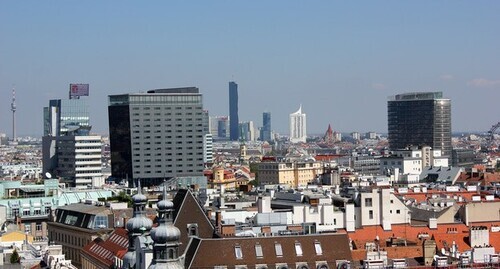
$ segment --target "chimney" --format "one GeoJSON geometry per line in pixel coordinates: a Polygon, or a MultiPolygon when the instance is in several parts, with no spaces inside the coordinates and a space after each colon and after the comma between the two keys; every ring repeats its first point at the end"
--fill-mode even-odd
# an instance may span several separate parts
{"type": "Polygon", "coordinates": [[[217,210],[219,211],[216,211],[216,228],[217,232],[221,233],[222,219],[222,215],[221,211],[217,210]]]}
{"type": "Polygon", "coordinates": [[[212,209],[211,208],[207,208],[206,210],[206,214],[208,219],[211,220],[212,214],[212,209]]]}

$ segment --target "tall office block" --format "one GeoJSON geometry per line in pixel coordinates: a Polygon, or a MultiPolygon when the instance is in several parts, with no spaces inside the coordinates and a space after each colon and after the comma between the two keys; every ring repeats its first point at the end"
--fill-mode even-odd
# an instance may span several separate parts
{"type": "Polygon", "coordinates": [[[269,112],[263,112],[263,125],[260,131],[260,140],[264,141],[268,141],[268,142],[272,141],[271,134],[271,113],[269,112]]]}
{"type": "Polygon", "coordinates": [[[302,112],[302,106],[300,106],[298,111],[294,112],[295,113],[290,114],[290,141],[293,143],[297,143],[301,142],[305,144],[307,136],[306,129],[306,114],[302,112]]]}
{"type": "Polygon", "coordinates": [[[195,180],[203,178],[204,160],[204,115],[202,101],[202,95],[197,87],[188,87],[184,88],[176,88],[151,90],[145,93],[114,95],[109,96],[109,105],[108,110],[111,153],[112,176],[123,179],[128,178],[131,185],[132,179],[143,179],[144,185],[157,185],[165,179],[195,178],[195,180]]]}
{"type": "Polygon", "coordinates": [[[88,107],[87,103],[85,99],[71,99],[65,100],[58,99],[49,101],[49,106],[44,108],[44,136],[42,140],[43,173],[49,172],[54,176],[60,177],[64,181],[78,188],[86,188],[89,186],[101,186],[103,181],[102,166],[102,144],[100,136],[93,136],[89,135],[91,128],[88,107]]]}
{"type": "Polygon", "coordinates": [[[219,139],[224,140],[228,138],[228,117],[219,117],[217,121],[217,128],[218,126],[217,136],[219,139]]]}
{"type": "Polygon", "coordinates": [[[241,122],[240,125],[240,139],[244,141],[255,141],[255,130],[254,126],[253,121],[249,121],[247,122],[241,122]]]}
{"type": "Polygon", "coordinates": [[[233,82],[229,82],[229,106],[230,136],[230,140],[232,141],[236,141],[240,139],[239,127],[238,106],[238,87],[237,83],[233,82]]]}
{"type": "Polygon", "coordinates": [[[77,135],[88,135],[91,128],[88,107],[87,103],[85,99],[71,99],[65,100],[58,99],[54,100],[49,100],[49,107],[44,107],[44,136],[54,136],[77,135]]]}
{"type": "Polygon", "coordinates": [[[390,97],[388,103],[388,135],[390,147],[393,150],[405,148],[409,146],[430,146],[434,149],[440,149],[443,155],[450,157],[452,148],[451,141],[451,103],[450,99],[443,98],[442,92],[417,92],[413,93],[401,94],[390,97]]]}

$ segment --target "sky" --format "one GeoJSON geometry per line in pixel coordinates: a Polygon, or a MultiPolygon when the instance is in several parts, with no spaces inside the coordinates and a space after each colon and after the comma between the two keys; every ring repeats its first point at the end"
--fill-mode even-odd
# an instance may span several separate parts
{"type": "Polygon", "coordinates": [[[262,126],[262,112],[269,111],[272,115],[272,130],[288,135],[289,114],[297,110],[300,104],[307,115],[308,133],[324,133],[330,123],[335,131],[387,132],[387,96],[414,91],[443,91],[444,96],[452,100],[452,131],[485,131],[500,120],[500,1],[208,1],[0,1],[0,133],[12,134],[10,105],[12,87],[16,89],[18,135],[42,136],[43,130],[42,110],[51,99],[67,99],[70,83],[90,83],[89,105],[93,131],[102,134],[108,133],[107,95],[138,92],[156,88],[195,86],[203,93],[204,107],[213,115],[228,115],[228,82],[235,80],[239,85],[239,117],[241,121],[253,120],[256,126],[262,126]]]}

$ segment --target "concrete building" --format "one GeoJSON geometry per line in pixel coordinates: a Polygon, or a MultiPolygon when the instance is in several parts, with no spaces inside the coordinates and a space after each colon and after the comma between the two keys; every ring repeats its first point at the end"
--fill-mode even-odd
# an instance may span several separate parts
{"type": "Polygon", "coordinates": [[[352,131],[351,136],[353,139],[353,140],[357,141],[361,139],[361,136],[359,132],[353,132],[352,131]]]}
{"type": "Polygon", "coordinates": [[[258,179],[260,184],[274,184],[287,185],[294,188],[306,186],[308,183],[312,182],[323,173],[323,165],[319,162],[262,162],[258,164],[258,179]]]}
{"type": "Polygon", "coordinates": [[[240,140],[247,141],[255,141],[256,139],[256,133],[253,121],[248,121],[246,122],[241,122],[240,125],[240,140]]]}
{"type": "Polygon", "coordinates": [[[299,110],[295,112],[290,114],[290,142],[294,143],[298,143],[300,142],[305,143],[307,138],[306,119],[306,114],[302,112],[302,107],[300,104],[299,110]]]}
{"type": "Polygon", "coordinates": [[[406,148],[410,146],[429,146],[437,150],[441,150],[443,156],[451,157],[451,152],[452,148],[451,141],[451,103],[450,99],[443,98],[442,92],[416,92],[414,93],[401,94],[390,97],[388,103],[388,136],[390,148],[393,150],[406,148]]]}
{"type": "Polygon", "coordinates": [[[106,198],[112,195],[111,191],[107,190],[85,189],[60,189],[58,179],[45,179],[43,184],[23,184],[19,181],[0,181],[0,208],[5,210],[5,219],[0,218],[0,226],[6,226],[10,224],[15,224],[19,230],[28,233],[37,241],[43,241],[47,242],[48,236],[47,224],[53,211],[58,207],[74,203],[79,203],[82,199],[96,201],[100,198],[106,198]]]}
{"type": "Polygon", "coordinates": [[[391,225],[396,224],[409,224],[411,219],[411,213],[407,206],[391,192],[391,189],[386,188],[384,189],[374,189],[370,192],[360,192],[360,199],[358,203],[359,207],[356,207],[355,219],[356,221],[356,228],[360,228],[366,226],[377,225],[381,225],[384,230],[392,230],[391,225]]]}
{"type": "Polygon", "coordinates": [[[432,149],[429,147],[422,147],[420,148],[415,147],[411,148],[394,150],[390,156],[380,158],[380,173],[382,174],[393,173],[397,168],[400,174],[405,174],[420,175],[424,169],[424,167],[448,167],[448,157],[441,155],[441,150],[437,149],[432,149]]]}
{"type": "Polygon", "coordinates": [[[43,161],[44,173],[48,172],[59,177],[64,181],[78,188],[86,188],[90,186],[99,187],[104,183],[102,168],[102,147],[101,136],[62,136],[58,137],[46,136],[43,139],[43,150],[44,154],[43,161]]]}
{"type": "Polygon", "coordinates": [[[240,138],[239,120],[238,113],[238,84],[233,81],[229,82],[229,118],[230,136],[230,140],[233,141],[238,141],[240,138]]]}
{"type": "Polygon", "coordinates": [[[128,178],[130,184],[132,179],[142,178],[145,186],[160,184],[165,178],[193,178],[203,180],[204,154],[203,108],[202,95],[197,87],[189,87],[185,88],[179,88],[151,90],[145,93],[114,95],[109,96],[109,118],[112,176],[123,179],[128,178]]]}
{"type": "Polygon", "coordinates": [[[212,134],[209,133],[204,135],[204,144],[203,142],[204,147],[203,152],[204,152],[204,156],[203,160],[205,164],[213,163],[213,139],[212,134]]]}
{"type": "Polygon", "coordinates": [[[91,128],[89,117],[88,107],[85,99],[70,99],[68,100],[50,100],[49,106],[44,108],[44,136],[42,140],[43,164],[43,174],[49,172],[53,176],[61,177],[66,182],[72,186],[80,188],[86,188],[89,186],[101,186],[104,180],[102,176],[102,145],[100,136],[90,136],[89,133],[91,128]]]}
{"type": "Polygon", "coordinates": [[[94,204],[78,204],[73,204],[66,206],[60,207],[56,210],[54,220],[48,223],[49,239],[52,243],[63,245],[63,252],[67,258],[71,260],[76,267],[81,268],[81,251],[83,247],[93,241],[96,238],[111,233],[114,228],[114,217],[111,209],[103,205],[98,207],[94,204]]]}
{"type": "Polygon", "coordinates": [[[476,155],[473,149],[458,148],[452,150],[452,166],[468,168],[471,168],[475,163],[476,155]]]}

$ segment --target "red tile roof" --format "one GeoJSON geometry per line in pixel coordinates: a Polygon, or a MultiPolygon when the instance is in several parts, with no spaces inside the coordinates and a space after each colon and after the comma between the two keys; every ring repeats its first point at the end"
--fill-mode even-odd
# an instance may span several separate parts
{"type": "Polygon", "coordinates": [[[83,248],[83,252],[106,265],[111,266],[114,262],[114,256],[121,257],[125,254],[128,247],[128,240],[127,231],[123,228],[118,228],[105,240],[98,238],[94,240],[83,248]]]}
{"type": "MultiPolygon", "coordinates": [[[[437,229],[431,229],[426,226],[396,225],[392,225],[392,230],[388,231],[384,231],[381,226],[366,226],[348,234],[349,238],[353,241],[357,249],[364,249],[367,242],[374,242],[376,237],[380,238],[381,246],[386,250],[390,250],[385,245],[386,240],[392,238],[406,238],[408,242],[413,242],[420,246],[426,238],[430,239],[434,237],[438,249],[451,247],[454,241],[460,252],[471,249],[469,241],[469,227],[462,223],[455,224],[440,224],[437,229]],[[419,235],[428,235],[428,237],[424,237],[419,238],[419,235]]],[[[469,226],[486,226],[490,231],[490,243],[496,250],[500,249],[500,232],[491,232],[491,226],[500,226],[500,220],[496,222],[480,223],[474,223],[469,226]]],[[[409,255],[406,257],[420,257],[422,253],[414,251],[403,255],[409,255]]],[[[401,255],[391,256],[390,251],[388,252],[389,258],[397,258],[401,255]]],[[[353,252],[353,256],[365,255],[356,252],[353,252]]]]}

